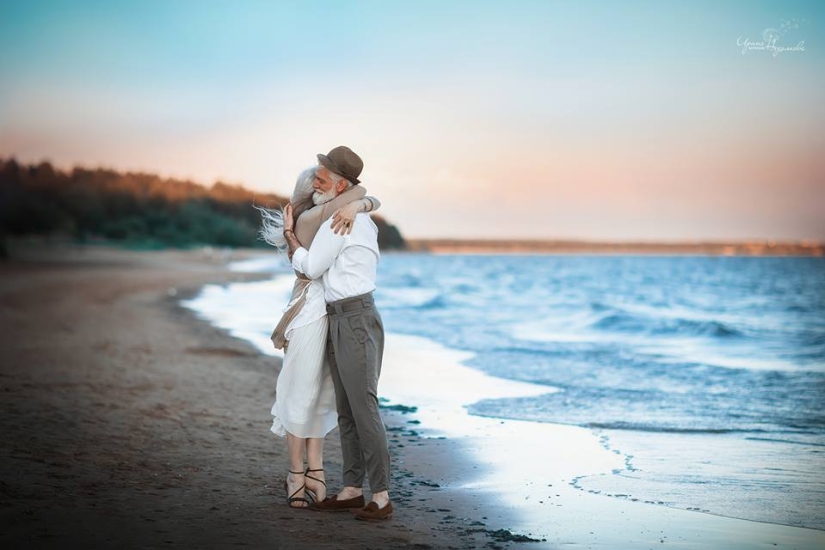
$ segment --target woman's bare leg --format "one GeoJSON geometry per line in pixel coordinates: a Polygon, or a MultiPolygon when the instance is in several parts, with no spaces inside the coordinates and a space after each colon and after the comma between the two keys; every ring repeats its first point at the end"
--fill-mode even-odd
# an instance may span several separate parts
{"type": "MultiPolygon", "coordinates": [[[[305,497],[305,493],[304,489],[299,489],[305,482],[304,473],[304,451],[306,446],[305,439],[287,433],[286,438],[290,461],[290,472],[287,478],[287,488],[288,496],[292,495],[296,498],[301,498],[305,497]]],[[[306,507],[306,502],[297,501],[290,504],[294,507],[306,507]]]]}
{"type": "Polygon", "coordinates": [[[325,479],[323,468],[323,448],[324,438],[306,438],[307,463],[308,471],[306,478],[306,483],[309,490],[314,492],[318,501],[323,501],[326,497],[326,492],[325,479]],[[315,480],[310,478],[317,478],[315,480]]]}

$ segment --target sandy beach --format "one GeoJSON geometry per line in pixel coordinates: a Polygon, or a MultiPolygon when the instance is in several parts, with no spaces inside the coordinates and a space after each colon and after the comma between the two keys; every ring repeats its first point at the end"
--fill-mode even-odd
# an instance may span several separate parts
{"type": "MultiPolygon", "coordinates": [[[[499,420],[468,417],[465,437],[420,437],[434,428],[424,406],[415,414],[399,404],[384,410],[392,451],[394,519],[380,524],[361,524],[347,514],[322,514],[286,508],[282,486],[287,463],[284,443],[268,431],[279,361],[199,319],[179,303],[205,284],[252,281],[263,275],[229,271],[226,262],[254,257],[259,251],[224,252],[215,250],[136,252],[101,247],[38,247],[13,245],[10,260],[0,264],[0,312],[3,322],[2,400],[3,458],[0,468],[0,510],[4,527],[0,539],[6,547],[58,548],[70,542],[82,547],[155,548],[197,547],[340,548],[649,548],[673,545],[682,548],[822,548],[825,532],[722,517],[600,495],[574,487],[575,478],[592,466],[587,461],[602,454],[597,437],[583,428],[543,424],[538,436],[535,423],[508,421],[507,435],[512,455],[489,453],[488,424],[499,420]],[[503,498],[504,486],[523,483],[532,480],[519,503],[503,498]],[[559,452],[537,457],[526,441],[532,435],[559,452]],[[546,509],[541,526],[525,519],[526,508],[546,509]],[[513,476],[490,481],[490,473],[510,471],[513,476]]],[[[402,352],[409,343],[390,337],[387,359],[397,365],[416,361],[436,368],[447,354],[439,349],[419,349],[415,357],[402,352]]],[[[326,442],[326,477],[335,491],[341,466],[337,432],[331,433],[326,442]]],[[[594,471],[611,464],[593,464],[594,471]]]]}

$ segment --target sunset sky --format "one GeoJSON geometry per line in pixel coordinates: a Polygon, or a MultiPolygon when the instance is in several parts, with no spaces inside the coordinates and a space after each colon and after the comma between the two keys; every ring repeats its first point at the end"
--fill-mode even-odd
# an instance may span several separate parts
{"type": "Polygon", "coordinates": [[[218,179],[288,196],[298,172],[315,162],[315,154],[344,143],[364,157],[363,184],[384,203],[382,213],[408,237],[546,238],[670,240],[765,238],[825,240],[825,2],[800,2],[382,1],[366,2],[182,1],[18,1],[0,3],[0,156],[27,162],[46,160],[66,169],[78,164],[151,172],[210,184],[218,179]],[[746,50],[742,43],[767,39],[782,48],[802,46],[805,51],[746,50]]]}

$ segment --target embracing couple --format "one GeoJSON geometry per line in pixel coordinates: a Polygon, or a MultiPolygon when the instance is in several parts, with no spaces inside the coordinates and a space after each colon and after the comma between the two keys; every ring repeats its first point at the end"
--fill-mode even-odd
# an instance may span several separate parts
{"type": "Polygon", "coordinates": [[[261,208],[264,220],[261,234],[266,241],[288,254],[297,277],[290,302],[271,337],[276,348],[285,350],[283,365],[277,381],[271,432],[286,438],[290,463],[289,473],[284,484],[288,506],[323,511],[355,510],[357,520],[389,520],[393,510],[389,497],[389,453],[384,425],[380,415],[377,393],[384,343],[383,323],[373,301],[379,251],[377,239],[378,229],[367,213],[381,206],[377,199],[367,196],[358,178],[364,166],[360,157],[347,147],[338,146],[325,155],[317,154],[318,164],[300,173],[290,203],[282,213],[261,208]],[[343,489],[336,495],[328,496],[323,467],[323,437],[338,425],[343,457],[343,489]],[[366,505],[362,490],[366,475],[373,499],[366,505]]]}

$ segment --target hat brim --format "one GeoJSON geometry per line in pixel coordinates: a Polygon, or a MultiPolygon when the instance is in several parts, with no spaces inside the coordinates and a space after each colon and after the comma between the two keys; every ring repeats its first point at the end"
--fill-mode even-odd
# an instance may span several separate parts
{"type": "Polygon", "coordinates": [[[343,177],[354,184],[359,184],[360,180],[356,178],[352,178],[342,173],[340,169],[327,155],[323,154],[317,154],[317,157],[320,163],[322,164],[331,171],[340,176],[343,177]]]}

